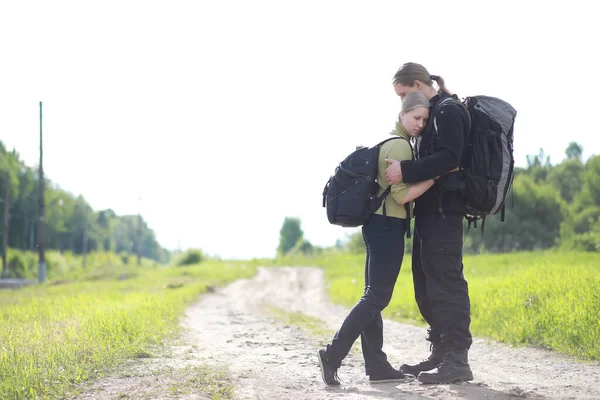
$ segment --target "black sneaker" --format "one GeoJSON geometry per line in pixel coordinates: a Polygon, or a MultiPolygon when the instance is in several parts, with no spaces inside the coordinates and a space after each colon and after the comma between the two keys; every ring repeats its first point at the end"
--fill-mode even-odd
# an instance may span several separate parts
{"type": "Polygon", "coordinates": [[[321,371],[322,378],[325,384],[332,386],[339,386],[340,382],[337,373],[337,368],[331,365],[327,360],[326,351],[321,349],[322,350],[318,350],[317,354],[321,371]]]}
{"type": "Polygon", "coordinates": [[[369,375],[369,381],[372,383],[395,382],[401,382],[406,380],[406,376],[402,372],[397,370],[393,368],[391,368],[379,373],[369,375]]]}

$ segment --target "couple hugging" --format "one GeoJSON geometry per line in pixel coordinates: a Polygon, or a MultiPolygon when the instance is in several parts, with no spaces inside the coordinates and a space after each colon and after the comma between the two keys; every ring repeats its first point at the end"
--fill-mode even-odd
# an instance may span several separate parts
{"type": "Polygon", "coordinates": [[[473,376],[468,361],[468,351],[472,343],[470,328],[470,302],[467,282],[463,275],[462,252],[465,203],[460,188],[460,174],[456,172],[464,150],[470,122],[447,89],[442,78],[431,74],[421,64],[405,63],[396,73],[393,80],[393,89],[403,102],[394,134],[406,140],[387,140],[380,148],[378,178],[380,195],[391,185],[391,189],[382,205],[361,229],[366,249],[365,278],[364,294],[348,314],[330,344],[317,352],[322,378],[326,385],[335,386],[340,384],[337,372],[356,339],[360,336],[366,371],[371,383],[407,380],[407,375],[414,376],[419,382],[434,384],[473,380],[473,376]],[[405,363],[396,368],[388,361],[383,349],[383,324],[381,312],[389,304],[404,256],[404,235],[414,214],[414,225],[412,259],[412,272],[416,302],[423,318],[429,324],[427,339],[430,343],[430,356],[415,364],[405,363]],[[438,90],[432,85],[435,80],[438,90]]]}

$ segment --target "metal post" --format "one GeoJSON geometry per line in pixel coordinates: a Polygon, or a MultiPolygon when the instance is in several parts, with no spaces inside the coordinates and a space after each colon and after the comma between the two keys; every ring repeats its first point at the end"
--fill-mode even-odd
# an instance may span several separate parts
{"type": "Polygon", "coordinates": [[[46,279],[45,243],[45,203],[44,196],[45,190],[43,168],[43,149],[42,126],[42,103],[40,100],[39,105],[40,137],[39,135],[40,147],[39,176],[39,214],[38,235],[37,239],[39,254],[38,279],[39,283],[44,283],[46,279]]]}

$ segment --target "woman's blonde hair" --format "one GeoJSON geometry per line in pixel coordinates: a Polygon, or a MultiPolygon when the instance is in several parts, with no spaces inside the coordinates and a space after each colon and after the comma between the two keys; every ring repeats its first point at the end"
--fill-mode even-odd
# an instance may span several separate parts
{"type": "Polygon", "coordinates": [[[421,107],[429,108],[429,102],[424,94],[420,92],[411,92],[406,95],[402,101],[401,108],[401,112],[405,113],[411,110],[416,108],[421,107]]]}

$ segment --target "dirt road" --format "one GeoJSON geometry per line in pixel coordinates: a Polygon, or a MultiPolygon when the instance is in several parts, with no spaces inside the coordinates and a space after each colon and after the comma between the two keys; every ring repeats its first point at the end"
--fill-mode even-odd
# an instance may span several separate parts
{"type": "MultiPolygon", "coordinates": [[[[475,379],[469,383],[446,385],[424,385],[414,381],[403,383],[370,384],[364,374],[364,367],[360,351],[353,351],[344,362],[339,372],[342,383],[340,388],[327,388],[321,380],[315,351],[330,338],[330,334],[338,328],[348,310],[328,302],[325,289],[322,270],[310,267],[298,268],[261,268],[253,279],[238,281],[224,288],[205,295],[194,305],[188,309],[182,323],[186,330],[183,344],[174,350],[170,365],[202,363],[226,366],[232,378],[236,397],[242,399],[377,399],[385,398],[420,399],[512,399],[516,398],[573,399],[600,399],[600,363],[582,363],[545,351],[528,348],[516,348],[476,338],[469,356],[475,379]],[[303,314],[320,319],[329,332],[312,332],[284,322],[273,314],[273,309],[303,314]]],[[[384,321],[384,349],[393,365],[421,360],[427,355],[428,347],[424,339],[424,328],[388,321],[384,321]]],[[[198,394],[182,396],[171,394],[144,395],[152,385],[161,386],[160,374],[154,374],[151,380],[133,376],[129,379],[108,380],[100,384],[102,390],[80,398],[130,398],[135,397],[158,398],[209,398],[198,394]]]]}

